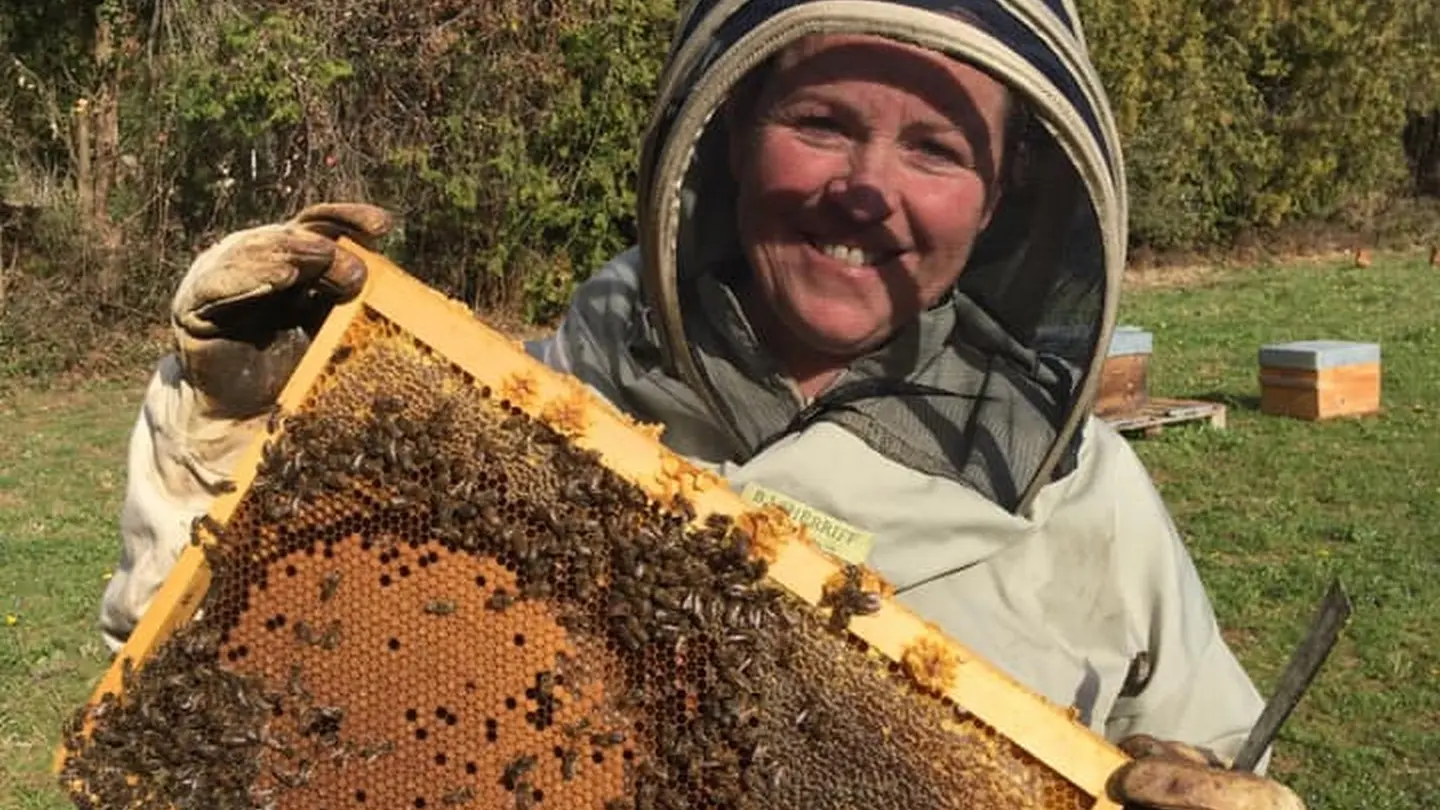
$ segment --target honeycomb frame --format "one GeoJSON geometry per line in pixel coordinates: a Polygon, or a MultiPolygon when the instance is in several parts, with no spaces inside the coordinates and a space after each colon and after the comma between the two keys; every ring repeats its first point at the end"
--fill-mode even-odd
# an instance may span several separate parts
{"type": "MultiPolygon", "coordinates": [[[[807,530],[775,507],[757,508],[745,501],[718,476],[698,468],[662,445],[657,427],[637,424],[570,377],[555,372],[524,353],[523,347],[476,320],[467,307],[436,292],[377,254],[344,240],[343,247],[363,259],[369,274],[360,296],[333,309],[279,398],[279,412],[298,413],[319,383],[354,323],[369,313],[398,327],[407,337],[505,398],[510,405],[553,428],[580,448],[597,453],[603,465],[660,503],[687,502],[698,524],[711,515],[728,516],[752,537],[752,547],[769,562],[765,579],[811,605],[835,615],[844,610],[843,627],[928,692],[952,703],[1082,792],[1094,808],[1118,808],[1106,795],[1107,780],[1127,759],[1123,753],[1076,720],[1073,712],[1047,701],[891,598],[886,585],[822,551],[807,535],[807,530]],[[834,597],[848,584],[859,589],[859,576],[876,599],[863,610],[848,611],[834,597]]],[[[130,665],[141,666],[196,615],[213,580],[203,547],[186,547],[133,633],[93,693],[89,707],[123,693],[130,665]]],[[[237,462],[234,490],[219,495],[208,513],[212,525],[226,525],[247,495],[265,458],[268,436],[260,436],[237,462]]],[[[63,744],[54,758],[57,774],[63,769],[68,751],[63,744]]]]}

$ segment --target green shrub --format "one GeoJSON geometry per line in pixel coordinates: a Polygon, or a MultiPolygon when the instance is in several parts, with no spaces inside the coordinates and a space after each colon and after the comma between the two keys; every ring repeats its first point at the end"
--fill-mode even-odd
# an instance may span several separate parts
{"type": "MultiPolygon", "coordinates": [[[[11,289],[64,290],[99,323],[154,321],[194,253],[229,230],[286,217],[310,202],[369,199],[398,213],[400,226],[386,248],[402,265],[476,307],[543,321],[559,313],[576,282],[634,239],[634,182],[640,137],[675,15],[674,0],[430,0],[424,4],[375,0],[68,0],[52,3],[0,0],[0,144],[0,200],[46,207],[46,214],[23,241],[18,272],[43,283],[11,289]],[[96,152],[103,204],[88,220],[78,178],[79,110],[112,92],[118,99],[118,154],[96,152]]],[[[1093,57],[1106,84],[1125,143],[1132,203],[1132,244],[1163,250],[1215,247],[1269,229],[1332,227],[1360,233],[1431,227],[1409,195],[1440,192],[1440,4],[1395,0],[1232,3],[1228,0],[1080,0],[1093,57]]],[[[6,348],[35,337],[0,321],[6,348]]]]}
{"type": "Polygon", "coordinates": [[[1440,74],[1440,52],[1420,44],[1433,36],[1437,13],[1400,0],[1352,3],[1341,0],[1316,0],[1310,3],[1143,0],[1124,4],[1081,0],[1093,54],[1116,108],[1130,169],[1134,242],[1164,249],[1222,244],[1243,231],[1327,219],[1361,231],[1374,229],[1387,201],[1406,194],[1413,186],[1402,139],[1410,111],[1431,109],[1440,98],[1440,90],[1427,78],[1440,74]]]}

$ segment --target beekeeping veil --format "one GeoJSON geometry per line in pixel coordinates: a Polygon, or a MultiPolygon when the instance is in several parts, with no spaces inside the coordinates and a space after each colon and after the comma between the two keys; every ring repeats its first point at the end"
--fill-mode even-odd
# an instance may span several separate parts
{"type": "Polygon", "coordinates": [[[1088,415],[1111,332],[1126,241],[1126,205],[1122,161],[1112,115],[1088,54],[1072,0],[910,0],[695,0],[683,10],[641,160],[640,221],[648,316],[668,372],[697,392],[734,441],[740,461],[817,419],[840,423],[880,452],[906,466],[971,485],[1008,510],[1023,511],[1040,487],[1073,469],[1080,428],[1088,415]],[[940,51],[977,66],[1007,84],[1029,120],[1007,160],[1017,160],[993,217],[952,293],[872,354],[857,359],[833,388],[804,405],[774,381],[774,366],[721,277],[745,260],[735,232],[736,195],[727,160],[726,129],[718,112],[743,76],[801,37],[828,32],[881,35],[940,51]]]}

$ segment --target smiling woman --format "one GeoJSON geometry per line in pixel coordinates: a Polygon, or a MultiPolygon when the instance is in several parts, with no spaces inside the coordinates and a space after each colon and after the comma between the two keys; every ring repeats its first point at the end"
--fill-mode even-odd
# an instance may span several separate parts
{"type": "Polygon", "coordinates": [[[773,349],[807,401],[829,386],[851,360],[879,346],[953,287],[998,202],[1000,169],[1010,95],[1005,86],[976,68],[922,48],[877,37],[860,35],[814,35],[800,40],[779,55],[751,110],[731,112],[731,166],[738,183],[737,222],[754,278],[741,293],[762,340],[773,349]]]}
{"type": "MultiPolygon", "coordinates": [[[[1117,133],[1071,2],[1064,0],[697,0],[687,5],[663,76],[638,172],[639,246],[615,258],[579,288],[557,332],[529,349],[551,367],[574,375],[632,418],[661,426],[668,447],[720,472],[754,501],[776,503],[832,531],[816,531],[834,553],[874,568],[895,586],[899,600],[1108,738],[1147,756],[1115,777],[1116,796],[1131,806],[1274,810],[1299,806],[1291,792],[1258,777],[1208,767],[1237,751],[1260,710],[1259,696],[1220,635],[1205,589],[1146,471],[1120,436],[1090,413],[1115,318],[1127,234],[1126,184],[1117,133]]],[[[285,377],[284,340],[254,341],[253,351],[237,351],[233,312],[270,308],[300,341],[309,314],[355,287],[333,237],[376,238],[390,222],[372,207],[318,206],[290,222],[234,234],[196,260],[176,300],[174,321],[182,351],[156,374],[135,441],[124,530],[128,549],[105,610],[114,641],[126,634],[186,536],[177,530],[210,504],[239,448],[265,421],[241,388],[285,377]]]]}

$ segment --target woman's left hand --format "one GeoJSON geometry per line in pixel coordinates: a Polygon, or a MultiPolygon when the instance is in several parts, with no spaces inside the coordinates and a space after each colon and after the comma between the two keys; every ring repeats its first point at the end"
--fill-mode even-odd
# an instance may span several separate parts
{"type": "Polygon", "coordinates": [[[1128,808],[1144,808],[1148,810],[1305,810],[1304,804],[1293,791],[1277,782],[1248,772],[1228,770],[1226,764],[1212,753],[1183,743],[1158,740],[1148,735],[1135,735],[1122,741],[1119,746],[1135,760],[1119,769],[1111,779],[1109,788],[1112,798],[1128,808]]]}

